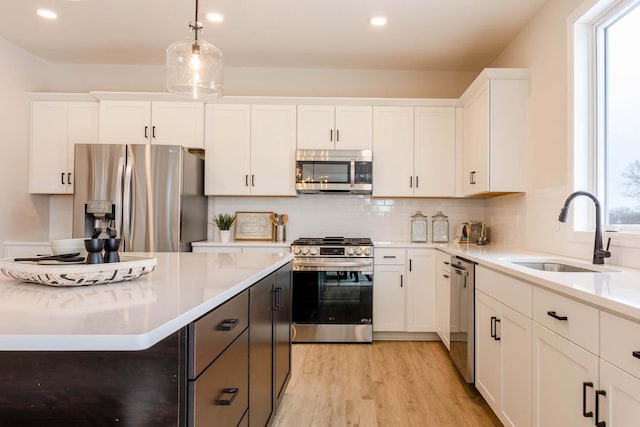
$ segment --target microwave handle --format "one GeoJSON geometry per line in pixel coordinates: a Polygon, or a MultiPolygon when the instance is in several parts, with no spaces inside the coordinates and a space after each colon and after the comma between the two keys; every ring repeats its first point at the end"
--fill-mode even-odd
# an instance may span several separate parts
{"type": "Polygon", "coordinates": [[[355,160],[351,160],[350,165],[350,177],[351,187],[355,187],[355,160]]]}

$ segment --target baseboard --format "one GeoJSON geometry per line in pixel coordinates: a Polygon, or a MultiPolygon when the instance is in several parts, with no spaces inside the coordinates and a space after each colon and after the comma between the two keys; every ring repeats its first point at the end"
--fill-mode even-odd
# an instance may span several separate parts
{"type": "Polygon", "coordinates": [[[439,336],[434,332],[377,332],[373,331],[373,340],[376,341],[440,341],[439,336]]]}

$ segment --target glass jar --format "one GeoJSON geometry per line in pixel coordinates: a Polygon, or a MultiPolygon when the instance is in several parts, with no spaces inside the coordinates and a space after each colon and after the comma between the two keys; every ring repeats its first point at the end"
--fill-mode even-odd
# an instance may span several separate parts
{"type": "Polygon", "coordinates": [[[449,240],[449,226],[448,217],[439,210],[432,218],[432,243],[447,243],[449,240]]]}
{"type": "Polygon", "coordinates": [[[423,215],[419,210],[411,218],[411,242],[426,243],[427,241],[427,228],[428,230],[427,221],[427,216],[423,215]]]}

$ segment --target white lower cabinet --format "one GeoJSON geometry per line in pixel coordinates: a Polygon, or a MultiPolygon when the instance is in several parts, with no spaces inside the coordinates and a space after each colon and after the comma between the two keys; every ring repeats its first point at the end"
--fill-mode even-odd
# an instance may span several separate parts
{"type": "Polygon", "coordinates": [[[531,426],[531,352],[532,320],[480,291],[476,291],[476,387],[504,424],[508,426],[531,426]]]}
{"type": "Polygon", "coordinates": [[[405,282],[405,264],[400,265],[375,265],[374,270],[374,276],[375,284],[373,294],[373,331],[398,332],[405,330],[405,292],[404,288],[405,282]]]}
{"type": "Polygon", "coordinates": [[[436,331],[446,348],[450,350],[450,260],[451,256],[445,252],[437,251],[436,258],[436,331]]]}
{"type": "Polygon", "coordinates": [[[541,427],[589,426],[594,424],[594,403],[595,391],[598,386],[598,357],[539,324],[534,322],[533,333],[533,416],[534,426],[541,427]]]}
{"type": "Polygon", "coordinates": [[[636,426],[640,425],[640,380],[609,363],[601,359],[600,362],[600,385],[599,389],[607,393],[598,397],[599,412],[597,421],[604,421],[603,426],[610,427],[621,427],[636,426]]]}
{"type": "Polygon", "coordinates": [[[374,276],[375,284],[373,294],[373,332],[436,332],[435,259],[435,249],[381,249],[375,248],[374,276]]]}
{"type": "Polygon", "coordinates": [[[290,253],[290,246],[269,246],[265,245],[257,246],[244,246],[237,244],[231,244],[227,246],[193,246],[193,252],[218,253],[290,253]]]}
{"type": "Polygon", "coordinates": [[[406,332],[432,332],[436,331],[436,288],[435,279],[436,259],[434,250],[414,249],[407,251],[408,265],[406,297],[407,295],[406,308],[406,332]]]}

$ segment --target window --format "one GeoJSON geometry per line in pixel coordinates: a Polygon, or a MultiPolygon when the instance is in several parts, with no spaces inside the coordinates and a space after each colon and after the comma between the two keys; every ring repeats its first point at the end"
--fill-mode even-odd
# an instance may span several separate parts
{"type": "Polygon", "coordinates": [[[640,0],[620,1],[604,12],[592,26],[592,66],[593,74],[590,80],[592,87],[592,115],[595,126],[591,126],[591,173],[590,186],[596,193],[603,206],[604,221],[606,228],[622,231],[640,231],[640,55],[638,55],[638,45],[640,41],[640,0]]]}
{"type": "Polygon", "coordinates": [[[597,124],[599,131],[596,138],[598,158],[597,171],[598,193],[603,202],[606,224],[618,225],[620,229],[640,228],[640,58],[637,54],[637,44],[640,38],[640,1],[633,1],[618,10],[612,11],[596,29],[596,54],[597,116],[597,124]]]}

